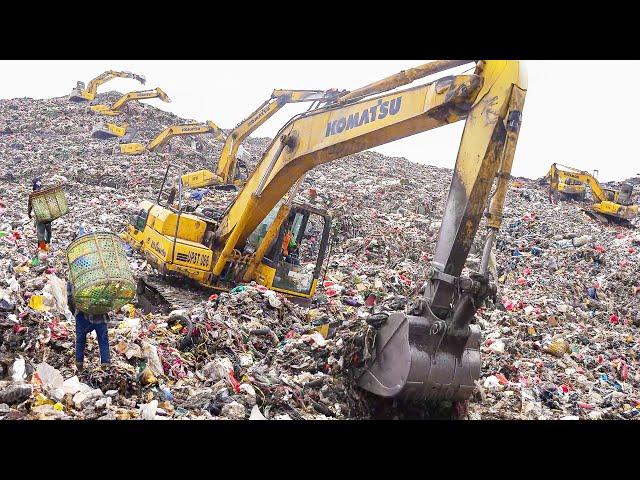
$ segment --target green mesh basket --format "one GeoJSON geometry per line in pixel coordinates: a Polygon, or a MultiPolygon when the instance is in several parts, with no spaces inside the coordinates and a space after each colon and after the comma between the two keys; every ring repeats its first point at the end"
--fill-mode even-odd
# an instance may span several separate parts
{"type": "Polygon", "coordinates": [[[86,234],[69,244],[66,252],[74,298],[78,309],[89,314],[102,314],[119,309],[124,305],[131,302],[135,295],[136,287],[122,241],[117,235],[109,232],[86,234]]]}
{"type": "Polygon", "coordinates": [[[69,212],[65,192],[65,184],[60,184],[30,193],[30,197],[35,217],[38,222],[49,222],[58,218],[69,212]]]}

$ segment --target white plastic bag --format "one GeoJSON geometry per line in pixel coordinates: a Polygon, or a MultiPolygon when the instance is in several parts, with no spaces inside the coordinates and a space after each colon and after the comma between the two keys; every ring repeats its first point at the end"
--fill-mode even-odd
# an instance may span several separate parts
{"type": "Polygon", "coordinates": [[[144,420],[151,420],[155,419],[157,409],[158,405],[158,401],[153,399],[150,403],[146,404],[140,404],[140,417],[144,420]]]}
{"type": "Polygon", "coordinates": [[[43,289],[43,303],[45,306],[58,312],[66,315],[69,310],[67,299],[67,286],[66,281],[52,274],[50,274],[47,283],[43,289]]]}
{"type": "Polygon", "coordinates": [[[59,371],[44,361],[37,366],[36,372],[42,382],[43,390],[49,397],[56,401],[61,401],[65,393],[63,387],[64,379],[59,371]]]}
{"type": "Polygon", "coordinates": [[[157,377],[164,375],[164,370],[159,356],[157,352],[157,348],[153,345],[147,342],[143,342],[143,353],[153,374],[157,377]]]}

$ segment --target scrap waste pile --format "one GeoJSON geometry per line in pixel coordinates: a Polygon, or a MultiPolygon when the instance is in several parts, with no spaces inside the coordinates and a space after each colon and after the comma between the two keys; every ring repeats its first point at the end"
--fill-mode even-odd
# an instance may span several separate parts
{"type": "MultiPolygon", "coordinates": [[[[326,274],[313,303],[304,309],[254,283],[208,297],[181,313],[189,317],[205,341],[188,350],[178,349],[185,333],[180,314],[147,314],[130,304],[110,317],[111,367],[98,369],[97,341],[89,339],[85,370],[77,375],[74,364],[74,321],[64,314],[67,296],[61,294],[68,271],[64,251],[82,223],[94,231],[122,232],[140,199],[156,197],[166,165],[157,155],[125,156],[115,152],[119,141],[91,139],[91,127],[99,118],[84,104],[71,103],[62,97],[45,100],[23,99],[0,100],[0,418],[155,419],[323,419],[402,418],[539,419],[579,418],[598,419],[635,418],[640,411],[640,384],[638,276],[640,237],[633,229],[598,224],[584,215],[576,202],[549,203],[546,189],[529,180],[515,181],[508,196],[503,227],[496,246],[493,273],[499,286],[497,299],[475,315],[483,332],[482,373],[468,405],[431,406],[379,399],[358,388],[354,380],[371,351],[375,321],[391,311],[404,309],[408,300],[419,295],[435,244],[452,171],[366,151],[318,168],[306,175],[304,193],[315,187],[318,201],[333,214],[335,239],[326,263],[326,274]],[[65,180],[71,213],[53,222],[52,251],[36,253],[35,227],[25,211],[33,177],[65,180]],[[44,305],[28,306],[32,295],[44,295],[44,305]]],[[[185,172],[212,167],[222,143],[203,140],[195,151],[190,137],[173,139],[171,157],[185,172]]],[[[185,120],[148,105],[130,102],[126,122],[138,128],[145,143],[165,127],[185,120]]],[[[198,193],[213,207],[223,207],[235,194],[211,190],[198,193]]],[[[251,137],[244,145],[255,163],[270,140],[251,137]]],[[[128,252],[134,275],[154,273],[138,253],[128,252]]],[[[479,246],[484,230],[482,225],[466,266],[477,267],[479,246]]],[[[98,100],[107,104],[120,96],[115,92],[98,95],[98,100]]]]}

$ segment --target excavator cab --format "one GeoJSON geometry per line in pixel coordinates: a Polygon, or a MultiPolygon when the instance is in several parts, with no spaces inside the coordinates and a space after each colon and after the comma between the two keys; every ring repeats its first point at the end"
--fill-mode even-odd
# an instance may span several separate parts
{"type": "Polygon", "coordinates": [[[627,205],[625,206],[631,205],[632,201],[633,190],[633,186],[627,183],[623,183],[620,187],[618,202],[622,205],[627,205]]]}
{"type": "MultiPolygon", "coordinates": [[[[298,303],[309,303],[315,293],[322,265],[325,258],[331,229],[332,219],[326,211],[301,202],[294,202],[287,217],[283,222],[275,239],[270,246],[256,270],[258,281],[272,289],[290,296],[292,300],[298,303]]],[[[281,205],[282,200],[271,211],[248,238],[245,251],[254,252],[262,242],[281,205]]]]}

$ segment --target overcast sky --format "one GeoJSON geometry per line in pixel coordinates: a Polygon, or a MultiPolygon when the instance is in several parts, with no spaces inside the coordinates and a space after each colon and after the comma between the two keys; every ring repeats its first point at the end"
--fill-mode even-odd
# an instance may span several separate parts
{"type": "MultiPolygon", "coordinates": [[[[67,95],[80,79],[86,83],[107,69],[126,70],[145,75],[147,82],[144,87],[134,80],[115,79],[100,87],[99,91],[117,90],[121,92],[160,87],[173,99],[169,105],[156,99],[144,101],[183,117],[200,121],[211,120],[223,128],[232,128],[269,97],[273,89],[354,89],[429,60],[339,61],[115,61],[0,61],[3,77],[0,83],[0,98],[30,97],[45,98],[67,95]]],[[[640,61],[525,61],[529,81],[522,125],[512,174],[536,179],[544,174],[553,161],[591,171],[598,168],[600,181],[622,180],[640,173],[635,157],[635,139],[640,134],[635,116],[639,110],[640,98],[627,89],[620,90],[622,81],[640,77],[640,61]]],[[[453,168],[464,122],[457,123],[375,148],[384,155],[405,157],[413,161],[453,168]]],[[[306,109],[308,104],[289,104],[255,132],[253,136],[273,136],[290,117],[306,109]]],[[[467,66],[451,70],[453,74],[468,70],[467,66]]],[[[424,79],[413,85],[428,81],[424,79]]]]}

